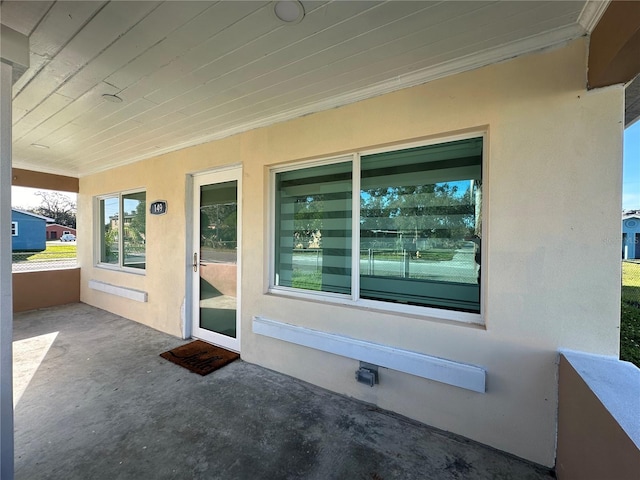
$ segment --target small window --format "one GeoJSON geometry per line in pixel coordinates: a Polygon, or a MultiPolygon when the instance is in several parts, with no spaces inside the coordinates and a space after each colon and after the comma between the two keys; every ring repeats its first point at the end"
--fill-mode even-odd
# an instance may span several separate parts
{"type": "Polygon", "coordinates": [[[116,194],[98,198],[99,233],[98,238],[99,250],[98,263],[124,269],[144,270],[146,266],[146,191],[116,194]]]}
{"type": "Polygon", "coordinates": [[[18,222],[11,222],[11,232],[12,236],[18,236],[18,222]]]}
{"type": "Polygon", "coordinates": [[[343,296],[363,305],[390,303],[414,307],[427,307],[480,314],[482,211],[482,183],[483,137],[476,137],[442,143],[382,152],[357,154],[320,165],[296,167],[274,171],[275,245],[272,285],[274,291],[324,292],[324,296],[343,296]]]}

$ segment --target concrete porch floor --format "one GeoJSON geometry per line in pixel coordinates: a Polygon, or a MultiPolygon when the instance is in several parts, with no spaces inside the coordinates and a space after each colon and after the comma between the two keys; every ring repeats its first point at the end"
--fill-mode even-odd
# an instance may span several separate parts
{"type": "Polygon", "coordinates": [[[76,304],[14,315],[14,340],[16,480],[55,479],[140,479],[355,479],[369,480],[410,479],[554,479],[548,470],[478,444],[240,360],[203,378],[159,357],[160,353],[186,342],[85,304],[76,304]]]}

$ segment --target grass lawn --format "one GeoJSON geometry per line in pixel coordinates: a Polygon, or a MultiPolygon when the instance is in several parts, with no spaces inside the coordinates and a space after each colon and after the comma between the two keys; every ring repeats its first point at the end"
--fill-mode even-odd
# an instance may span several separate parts
{"type": "Polygon", "coordinates": [[[432,250],[420,251],[420,259],[424,260],[443,261],[451,261],[456,253],[455,250],[436,250],[432,250]]]}
{"type": "MultiPolygon", "coordinates": [[[[76,244],[60,244],[47,242],[46,250],[36,253],[26,252],[23,254],[26,258],[27,261],[60,259],[69,258],[76,258],[77,255],[76,244]]],[[[14,254],[20,254],[20,252],[14,252],[14,254]]]]}
{"type": "Polygon", "coordinates": [[[623,274],[622,279],[622,292],[620,354],[621,359],[633,363],[640,368],[640,263],[623,262],[622,267],[623,274]]]}
{"type": "Polygon", "coordinates": [[[292,277],[292,287],[310,290],[314,290],[318,291],[321,289],[322,279],[322,274],[319,272],[303,272],[295,270],[294,269],[292,277]]]}
{"type": "MultiPolygon", "coordinates": [[[[439,261],[451,261],[457,251],[448,249],[432,249],[430,250],[421,250],[419,253],[419,257],[416,258],[415,251],[412,260],[414,262],[422,260],[439,261]]],[[[402,252],[380,252],[378,251],[374,253],[374,258],[377,260],[382,260],[401,261],[404,257],[402,252]]]]}

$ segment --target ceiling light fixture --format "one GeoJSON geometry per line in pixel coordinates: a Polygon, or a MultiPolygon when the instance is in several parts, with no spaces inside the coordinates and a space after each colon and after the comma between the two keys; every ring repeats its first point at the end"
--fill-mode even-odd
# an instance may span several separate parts
{"type": "Polygon", "coordinates": [[[42,149],[48,149],[51,147],[42,144],[32,143],[31,146],[35,148],[42,149]]]}
{"type": "Polygon", "coordinates": [[[293,25],[298,23],[301,21],[305,14],[303,5],[298,0],[281,0],[279,1],[275,1],[273,5],[273,11],[277,19],[289,25],[293,25]]]}
{"type": "Polygon", "coordinates": [[[114,103],[119,103],[123,102],[123,99],[116,95],[108,94],[103,94],[102,97],[105,100],[114,103]]]}

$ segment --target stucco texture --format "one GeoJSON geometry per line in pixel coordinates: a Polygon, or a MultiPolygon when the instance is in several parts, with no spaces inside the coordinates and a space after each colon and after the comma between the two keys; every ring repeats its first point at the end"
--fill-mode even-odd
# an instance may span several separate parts
{"type": "Polygon", "coordinates": [[[146,188],[148,201],[165,198],[169,206],[167,215],[147,218],[147,269],[144,276],[93,268],[93,239],[89,228],[80,229],[81,300],[174,335],[180,335],[188,278],[189,174],[239,162],[243,169],[243,210],[241,267],[242,357],[247,360],[373,404],[551,467],[555,461],[557,394],[557,351],[559,347],[609,355],[618,354],[620,279],[620,219],[623,91],[621,86],[586,92],[586,40],[581,39],[560,48],[528,56],[168,154],[80,179],[79,218],[83,224],[91,224],[93,196],[133,188],[146,188]],[[487,131],[488,151],[483,177],[484,227],[483,294],[485,327],[479,328],[440,320],[347,307],[268,294],[269,167],[285,163],[466,132],[487,131]],[[255,335],[251,326],[254,315],[484,367],[487,371],[487,392],[481,394],[382,368],[380,384],[372,389],[353,381],[357,361],[255,335]],[[90,278],[149,292],[148,303],[138,303],[88,289],[90,278]]]}

